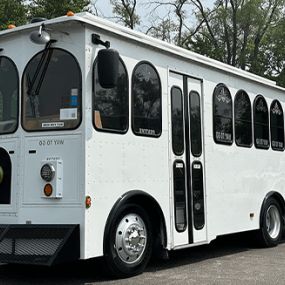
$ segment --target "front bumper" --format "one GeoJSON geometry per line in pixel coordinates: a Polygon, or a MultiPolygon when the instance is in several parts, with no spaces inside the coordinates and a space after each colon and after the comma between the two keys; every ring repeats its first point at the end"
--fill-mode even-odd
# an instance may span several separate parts
{"type": "Polygon", "coordinates": [[[28,224],[20,225],[2,225],[0,227],[0,263],[16,263],[29,264],[46,265],[50,266],[56,263],[68,262],[78,260],[80,256],[80,248],[79,225],[26,225],[28,224]]]}

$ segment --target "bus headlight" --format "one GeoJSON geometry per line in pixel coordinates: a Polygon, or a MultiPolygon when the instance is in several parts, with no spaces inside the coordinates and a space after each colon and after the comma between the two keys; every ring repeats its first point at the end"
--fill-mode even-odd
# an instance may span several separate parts
{"type": "Polygon", "coordinates": [[[41,177],[44,181],[48,182],[52,181],[53,177],[54,179],[55,174],[55,170],[54,165],[46,163],[48,164],[44,164],[41,169],[40,173],[41,177]]]}

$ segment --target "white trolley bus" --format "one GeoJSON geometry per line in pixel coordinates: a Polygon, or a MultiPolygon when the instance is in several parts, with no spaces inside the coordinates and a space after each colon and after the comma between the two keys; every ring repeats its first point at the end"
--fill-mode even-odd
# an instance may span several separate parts
{"type": "Polygon", "coordinates": [[[266,246],[278,245],[283,229],[285,205],[284,115],[285,97],[284,90],[271,81],[177,47],[96,17],[87,13],[83,13],[34,23],[0,32],[0,262],[50,265],[59,262],[105,256],[110,272],[118,276],[130,276],[143,271],[151,255],[155,252],[180,249],[208,243],[220,235],[245,231],[257,230],[260,241],[266,246]]]}

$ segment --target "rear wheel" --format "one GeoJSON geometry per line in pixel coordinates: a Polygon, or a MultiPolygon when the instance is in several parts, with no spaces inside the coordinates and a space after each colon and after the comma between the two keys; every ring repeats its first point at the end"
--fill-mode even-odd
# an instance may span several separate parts
{"type": "Polygon", "coordinates": [[[263,213],[261,219],[261,228],[259,232],[259,238],[262,245],[268,247],[276,246],[279,242],[281,238],[283,229],[282,220],[281,209],[279,203],[273,198],[269,198],[265,204],[264,207],[263,213]]]}
{"type": "Polygon", "coordinates": [[[117,277],[127,277],[142,273],[150,258],[152,249],[152,238],[150,222],[148,216],[143,208],[137,205],[129,204],[122,207],[117,213],[114,220],[111,222],[109,235],[106,235],[105,248],[105,257],[109,269],[112,274],[117,277]]]}

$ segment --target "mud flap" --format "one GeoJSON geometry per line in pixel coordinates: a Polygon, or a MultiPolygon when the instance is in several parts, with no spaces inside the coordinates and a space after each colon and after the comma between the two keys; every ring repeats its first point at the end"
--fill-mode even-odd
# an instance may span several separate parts
{"type": "Polygon", "coordinates": [[[17,263],[28,264],[45,265],[50,266],[54,264],[78,260],[80,256],[80,246],[79,225],[0,225],[0,263],[17,263]]]}

